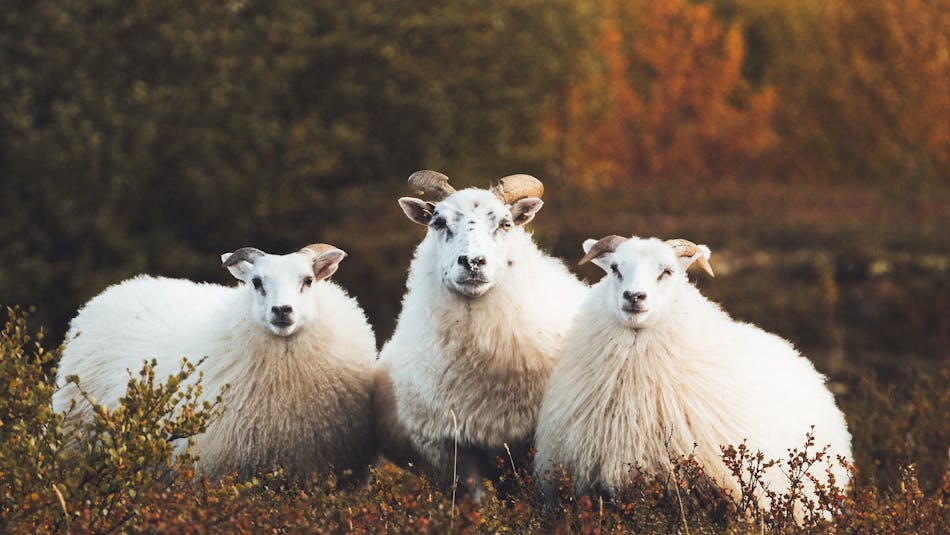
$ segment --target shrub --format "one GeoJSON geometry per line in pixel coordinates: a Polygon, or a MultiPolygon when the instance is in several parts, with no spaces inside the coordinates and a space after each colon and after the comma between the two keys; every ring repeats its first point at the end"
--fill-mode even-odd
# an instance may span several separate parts
{"type": "MultiPolygon", "coordinates": [[[[0,335],[0,386],[6,394],[0,398],[0,485],[3,497],[0,519],[11,531],[66,527],[75,521],[94,531],[109,531],[119,527],[139,514],[143,496],[173,479],[190,480],[193,457],[185,450],[180,456],[173,456],[177,440],[190,446],[190,438],[204,430],[208,422],[219,410],[216,403],[197,401],[201,391],[201,380],[184,387],[182,382],[195,372],[195,366],[184,360],[178,373],[158,383],[154,370],[155,362],[146,362],[136,375],[131,372],[125,395],[116,409],[110,409],[87,398],[94,406],[91,422],[68,426],[69,410],[65,415],[52,412],[50,401],[56,389],[55,365],[61,350],[47,351],[42,346],[42,330],[34,337],[29,334],[25,315],[17,309],[7,309],[8,319],[0,335]]],[[[77,377],[69,377],[70,381],[80,383],[77,377]]]]}
{"type": "MultiPolygon", "coordinates": [[[[196,368],[185,360],[179,372],[167,378],[157,377],[150,362],[131,376],[118,408],[96,407],[89,422],[76,429],[50,408],[59,350],[44,350],[42,331],[32,335],[22,311],[9,308],[0,340],[0,498],[0,532],[39,532],[258,533],[262,532],[355,533],[737,533],[766,531],[778,533],[950,533],[950,471],[920,448],[912,452],[942,474],[931,493],[921,486],[916,464],[903,463],[893,486],[879,486],[878,479],[853,472],[852,487],[846,491],[835,482],[816,486],[815,499],[804,497],[801,486],[809,483],[806,471],[824,470],[831,460],[809,435],[801,448],[790,450],[784,459],[767,459],[744,444],[723,447],[723,459],[741,482],[742,493],[734,498],[709,479],[693,457],[670,455],[672,470],[666,478],[633,473],[627,487],[615,498],[595,494],[576,497],[569,477],[558,477],[559,494],[554,508],[544,509],[531,473],[508,469],[499,480],[488,483],[481,503],[436,487],[425,478],[384,463],[372,469],[365,480],[345,483],[346,475],[313,476],[304,482],[286,480],[280,471],[261,473],[247,482],[231,477],[213,483],[195,475],[191,467],[196,458],[186,449],[175,457],[176,446],[182,447],[224,408],[217,402],[198,402],[202,382],[188,380],[196,368]],[[778,493],[764,487],[763,469],[778,465],[796,482],[788,492],[778,493]],[[758,509],[758,494],[765,493],[769,511],[758,509]]],[[[872,450],[870,435],[857,422],[868,416],[850,414],[857,448],[872,450]]],[[[866,422],[881,426],[881,433],[895,428],[887,411],[866,422]]],[[[927,428],[916,433],[936,432],[944,420],[936,417],[916,420],[927,428]]],[[[906,447],[899,432],[888,440],[888,447],[906,447]]],[[[935,393],[927,390],[909,398],[920,400],[935,393]]],[[[510,467],[506,459],[498,459],[499,466],[510,467]]]]}

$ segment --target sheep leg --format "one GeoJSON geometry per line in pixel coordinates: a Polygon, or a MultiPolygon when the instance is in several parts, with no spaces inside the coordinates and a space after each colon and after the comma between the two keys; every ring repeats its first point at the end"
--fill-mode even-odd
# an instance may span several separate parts
{"type": "Polygon", "coordinates": [[[550,474],[541,478],[539,487],[542,506],[542,513],[546,516],[553,514],[556,508],[558,496],[558,484],[552,475],[550,474]]]}
{"type": "Polygon", "coordinates": [[[430,470],[426,470],[442,486],[450,491],[454,485],[463,492],[471,494],[477,503],[484,493],[484,486],[483,482],[486,476],[484,468],[484,455],[475,449],[462,446],[458,446],[457,451],[454,441],[423,441],[420,445],[420,451],[430,470]]]}
{"type": "Polygon", "coordinates": [[[470,494],[476,503],[480,502],[485,492],[484,485],[484,481],[487,475],[485,468],[485,456],[483,452],[473,449],[460,449],[458,453],[458,462],[457,466],[458,480],[460,487],[470,494]]]}

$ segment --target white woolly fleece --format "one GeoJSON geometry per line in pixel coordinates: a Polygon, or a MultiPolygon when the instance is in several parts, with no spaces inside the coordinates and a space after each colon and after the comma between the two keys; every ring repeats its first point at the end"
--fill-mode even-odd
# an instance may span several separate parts
{"type": "MultiPolygon", "coordinates": [[[[543,390],[570,320],[588,290],[562,263],[541,253],[528,234],[520,227],[511,230],[507,272],[497,285],[483,296],[473,299],[460,296],[442,284],[437,268],[435,236],[430,232],[417,248],[410,269],[403,306],[394,335],[382,349],[378,363],[376,407],[384,454],[398,462],[423,464],[447,480],[452,474],[454,431],[451,410],[457,417],[461,449],[480,451],[482,463],[492,463],[496,455],[504,455],[505,443],[513,450],[530,447],[543,390]]],[[[472,475],[485,473],[490,467],[471,467],[472,475]]]]}
{"type": "MultiPolygon", "coordinates": [[[[198,370],[204,373],[203,399],[214,399],[226,383],[232,386],[224,393],[224,414],[211,422],[206,432],[198,437],[199,470],[215,479],[235,469],[243,478],[251,475],[258,469],[281,465],[293,476],[304,476],[314,470],[339,469],[363,470],[377,457],[369,412],[371,376],[375,350],[374,334],[357,302],[329,280],[315,283],[312,289],[317,319],[287,338],[274,336],[248,315],[251,292],[236,288],[174,279],[140,276],[110,287],[85,305],[72,322],[57,376],[61,385],[67,375],[79,375],[81,388],[99,403],[116,408],[129,379],[129,372],[138,373],[146,359],[157,358],[156,376],[162,379],[178,371],[183,356],[194,362],[207,357],[198,370]]],[[[53,409],[67,411],[71,399],[78,399],[71,419],[89,419],[91,406],[81,398],[75,385],[68,384],[54,395],[53,409]]]]}
{"type": "MultiPolygon", "coordinates": [[[[627,483],[634,468],[663,476],[670,471],[670,455],[695,455],[709,476],[734,493],[739,487],[720,457],[720,445],[738,445],[745,439],[753,452],[760,449],[767,458],[785,458],[789,448],[801,448],[812,425],[817,447],[831,444],[831,454],[851,459],[850,433],[822,374],[787,341],[747,323],[736,322],[689,283],[679,271],[668,314],[654,326],[637,330],[622,325],[603,305],[612,298],[606,294],[608,277],[593,287],[566,336],[560,360],[553,371],[540,411],[536,442],[535,472],[540,476],[560,464],[575,478],[578,492],[594,489],[615,493],[627,483]]],[[[770,489],[781,492],[788,488],[788,478],[776,467],[766,473],[770,489]]],[[[838,466],[832,470],[839,485],[847,484],[848,472],[838,466]]],[[[813,476],[824,477],[824,467],[813,471],[813,476]]]]}

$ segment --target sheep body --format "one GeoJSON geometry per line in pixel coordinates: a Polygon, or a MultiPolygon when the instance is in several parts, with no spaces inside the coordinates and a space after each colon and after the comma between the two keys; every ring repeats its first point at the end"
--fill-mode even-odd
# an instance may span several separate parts
{"type": "MultiPolygon", "coordinates": [[[[505,446],[516,456],[530,448],[538,410],[545,385],[569,322],[587,289],[560,262],[542,253],[521,226],[510,229],[504,263],[507,271],[489,292],[476,298],[465,297],[440,281],[440,237],[431,230],[417,248],[410,266],[407,288],[395,333],[381,351],[378,364],[376,412],[380,422],[384,454],[401,463],[421,465],[445,480],[453,473],[456,431],[458,439],[458,469],[463,482],[489,475],[498,455],[506,456],[505,446]]],[[[491,205],[494,197],[484,190],[462,190],[449,202],[471,206],[491,205]]],[[[475,481],[473,490],[478,496],[480,481],[475,481]]]]}
{"type": "MultiPolygon", "coordinates": [[[[658,475],[669,475],[671,455],[694,455],[709,476],[725,488],[736,494],[739,486],[720,456],[720,445],[739,445],[745,439],[752,451],[761,450],[768,459],[786,458],[788,448],[801,447],[813,425],[816,446],[831,445],[831,460],[836,454],[851,459],[850,436],[843,416],[819,372],[785,340],[749,324],[735,321],[686,281],[684,273],[676,273],[666,302],[671,306],[664,317],[642,330],[621,324],[606,304],[612,299],[611,275],[594,285],[565,338],[561,357],[553,372],[539,414],[535,470],[540,476],[559,464],[574,478],[577,491],[598,490],[616,494],[629,480],[632,468],[658,475]]],[[[788,488],[788,477],[776,466],[764,474],[770,489],[781,492],[788,488]]],[[[839,484],[846,484],[849,473],[835,462],[832,470],[839,484]]],[[[812,475],[823,477],[823,470],[812,469],[812,475]]]]}
{"type": "MultiPolygon", "coordinates": [[[[359,305],[339,287],[327,281],[312,285],[310,297],[318,318],[291,336],[279,337],[260,327],[247,311],[255,294],[245,287],[228,287],[176,279],[140,276],[110,287],[85,305],[72,322],[58,373],[61,384],[67,375],[79,375],[81,387],[93,400],[113,408],[124,393],[130,370],[135,373],[146,359],[156,359],[156,376],[163,378],[178,371],[183,356],[194,362],[206,357],[198,369],[204,374],[202,398],[213,400],[227,383],[231,385],[223,394],[224,410],[197,439],[200,471],[215,479],[235,469],[242,478],[279,464],[292,476],[304,476],[314,469],[364,469],[376,456],[369,415],[371,376],[375,350],[374,336],[359,305]]],[[[91,406],[82,399],[75,385],[67,384],[54,395],[54,410],[68,410],[72,398],[78,401],[71,418],[81,421],[89,418],[91,406]]]]}

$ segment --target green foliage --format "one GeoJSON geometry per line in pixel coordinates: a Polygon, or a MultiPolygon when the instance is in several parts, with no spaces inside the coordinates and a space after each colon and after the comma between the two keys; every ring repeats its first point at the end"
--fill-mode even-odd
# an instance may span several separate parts
{"type": "Polygon", "coordinates": [[[33,338],[28,329],[25,315],[17,309],[7,309],[7,320],[0,335],[0,379],[4,394],[0,399],[0,489],[0,523],[8,532],[20,532],[40,526],[47,530],[68,528],[75,523],[93,531],[108,531],[119,528],[147,508],[142,496],[165,488],[170,481],[189,482],[195,458],[185,448],[218,412],[217,402],[199,401],[201,381],[184,382],[194,372],[195,366],[184,360],[180,371],[160,382],[155,379],[154,362],[145,364],[139,374],[130,375],[126,393],[117,409],[110,409],[93,402],[88,421],[71,422],[72,410],[63,415],[53,412],[50,403],[56,389],[54,365],[60,351],[46,351],[40,344],[42,333],[33,338]],[[177,445],[182,454],[173,456],[177,445]]]}
{"type": "Polygon", "coordinates": [[[0,521],[8,525],[29,518],[37,512],[51,512],[56,500],[52,488],[59,480],[54,477],[59,467],[60,451],[67,437],[59,428],[63,416],[53,412],[49,402],[55,389],[55,368],[51,368],[58,359],[58,351],[48,352],[41,345],[42,331],[33,336],[28,329],[24,315],[16,309],[7,309],[7,319],[0,335],[0,440],[0,521]]]}
{"type": "MultiPolygon", "coordinates": [[[[40,312],[58,336],[77,305],[117,280],[143,271],[217,281],[227,280],[216,255],[248,244],[281,254],[319,240],[351,221],[372,218],[385,194],[384,209],[398,212],[392,197],[411,172],[424,167],[449,168],[456,177],[481,183],[515,170],[540,171],[545,160],[538,129],[563,65],[584,42],[581,8],[571,1],[421,2],[326,1],[126,2],[116,0],[35,1],[0,10],[0,208],[0,256],[17,260],[0,265],[0,301],[44,305],[40,312]]],[[[368,256],[374,251],[354,251],[345,237],[337,246],[368,256]]]]}
{"type": "MultiPolygon", "coordinates": [[[[708,243],[715,252],[803,249],[831,255],[831,266],[845,266],[851,253],[876,262],[879,253],[946,254],[950,197],[945,166],[913,166],[926,142],[907,142],[917,123],[936,136],[940,113],[923,113],[944,91],[926,91],[928,98],[910,98],[930,86],[914,84],[913,47],[941,43],[937,16],[914,45],[900,29],[931,11],[889,23],[873,7],[895,6],[894,0],[874,0],[833,18],[821,2],[788,0],[676,2],[677,10],[695,15],[682,20],[647,2],[617,2],[625,47],[637,51],[626,75],[645,84],[666,72],[641,111],[649,122],[627,121],[623,136],[610,135],[595,147],[659,158],[664,146],[685,182],[665,176],[653,183],[624,166],[622,184],[601,194],[577,187],[585,175],[600,189],[604,178],[590,167],[592,130],[569,117],[595,111],[607,94],[573,101],[569,90],[606,64],[595,37],[606,14],[605,0],[410,2],[238,1],[204,3],[36,0],[0,10],[0,279],[0,304],[39,305],[39,320],[57,340],[78,307],[107,286],[140,272],[230,283],[217,255],[247,245],[284,253],[318,240],[334,243],[351,254],[335,278],[360,299],[382,343],[391,333],[418,229],[405,221],[395,203],[410,172],[427,167],[444,169],[458,186],[479,185],[510,172],[535,172],[547,185],[545,209],[533,225],[541,242],[568,259],[576,258],[580,241],[594,233],[682,234],[708,243]],[[756,93],[774,87],[781,157],[749,158],[728,155],[756,137],[738,121],[748,107],[723,93],[712,107],[706,93],[724,84],[756,93]],[[868,73],[889,82],[853,89],[855,70],[843,55],[850,51],[869,66],[868,73]],[[646,145],[679,130],[717,144],[675,143],[648,150],[646,145]],[[830,79],[855,102],[835,106],[830,79]],[[576,176],[557,166],[568,154],[576,155],[576,176]],[[714,45],[700,46],[676,32],[709,38],[714,45]],[[874,138],[907,152],[874,150],[874,138]],[[867,104],[878,92],[890,97],[880,108],[867,104]],[[827,55],[821,47],[832,40],[844,46],[827,55]],[[880,48],[895,51],[876,62],[871,52],[880,48]],[[887,117],[906,117],[897,128],[888,126],[887,117]],[[571,131],[579,144],[565,147],[571,131]],[[653,19],[651,33],[639,29],[653,19]]],[[[883,347],[930,355],[949,345],[946,270],[923,270],[893,262],[895,269],[841,292],[840,313],[849,333],[865,337],[853,351],[883,347]],[[882,330],[883,316],[897,324],[882,330]]],[[[815,288],[807,289],[809,299],[759,305],[775,294],[769,274],[744,272],[757,298],[717,284],[725,302],[811,350],[836,350],[822,315],[807,314],[815,288]]],[[[803,291],[816,277],[806,267],[774,275],[803,291]]],[[[920,64],[922,81],[939,80],[940,54],[920,64]]]]}
{"type": "MultiPolygon", "coordinates": [[[[195,372],[195,366],[184,359],[179,372],[166,378],[163,382],[156,381],[154,360],[146,363],[136,376],[131,374],[125,393],[114,410],[98,404],[83,393],[86,402],[93,404],[93,420],[83,425],[74,439],[78,443],[69,454],[76,457],[64,459],[71,471],[65,475],[65,481],[78,482],[76,486],[66,485],[65,499],[82,500],[90,496],[101,496],[103,511],[122,511],[105,516],[100,522],[122,522],[138,513],[139,495],[183,472],[188,473],[196,460],[191,451],[194,436],[205,431],[209,420],[217,416],[221,397],[214,402],[199,401],[202,390],[200,374],[196,382],[185,381],[195,372]],[[175,450],[182,452],[175,457],[175,450]]],[[[66,411],[67,422],[72,414],[66,411]]]]}

